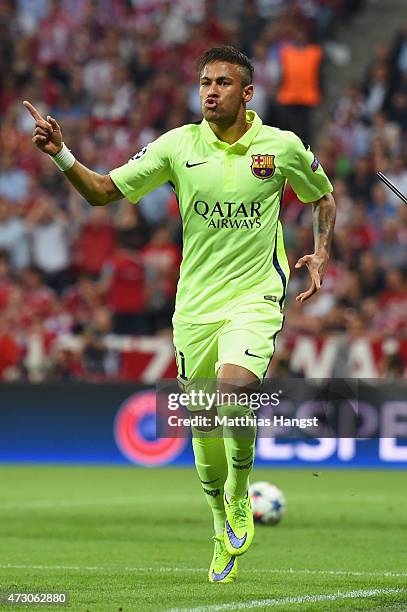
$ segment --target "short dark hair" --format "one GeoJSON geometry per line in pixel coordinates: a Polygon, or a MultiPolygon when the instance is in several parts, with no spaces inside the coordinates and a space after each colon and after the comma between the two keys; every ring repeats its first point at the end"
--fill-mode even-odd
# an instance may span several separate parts
{"type": "Polygon", "coordinates": [[[254,70],[253,66],[247,56],[234,47],[229,45],[224,45],[220,47],[214,47],[205,52],[198,60],[198,73],[201,74],[206,65],[218,61],[222,61],[237,65],[242,67],[242,83],[244,87],[252,83],[254,70]]]}

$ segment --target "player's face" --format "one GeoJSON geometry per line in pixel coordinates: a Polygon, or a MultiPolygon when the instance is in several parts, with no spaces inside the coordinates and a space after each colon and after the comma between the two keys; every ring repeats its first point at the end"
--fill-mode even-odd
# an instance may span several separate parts
{"type": "Polygon", "coordinates": [[[242,70],[240,66],[221,61],[217,61],[207,64],[201,74],[200,81],[200,95],[202,111],[204,117],[207,121],[215,123],[233,123],[242,107],[253,97],[253,85],[242,86],[242,70]]]}

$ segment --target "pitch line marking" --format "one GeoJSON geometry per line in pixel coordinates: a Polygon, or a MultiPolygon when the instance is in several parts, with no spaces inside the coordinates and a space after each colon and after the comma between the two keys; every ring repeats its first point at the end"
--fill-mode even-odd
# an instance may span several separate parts
{"type": "MultiPolygon", "coordinates": [[[[14,510],[48,509],[56,511],[63,508],[78,508],[92,506],[105,506],[126,504],[135,505],[143,503],[162,501],[162,496],[157,495],[151,496],[137,497],[124,497],[102,498],[84,498],[72,500],[28,500],[20,502],[10,502],[0,500],[0,512],[14,510]]],[[[195,499],[185,495],[173,495],[165,497],[167,499],[180,500],[184,499],[199,503],[200,499],[197,495],[195,499]]]]}
{"type": "Polygon", "coordinates": [[[255,600],[244,602],[235,602],[224,604],[203,606],[191,608],[172,608],[168,612],[221,612],[231,610],[246,609],[263,608],[262,609],[292,604],[315,603],[351,599],[356,599],[367,598],[376,596],[399,595],[397,594],[407,593],[407,589],[395,588],[390,588],[386,589],[378,589],[358,590],[346,592],[339,592],[330,594],[308,595],[282,598],[255,600]]]}
{"type": "MultiPolygon", "coordinates": [[[[176,573],[180,572],[199,573],[206,572],[208,568],[172,567],[126,567],[89,566],[51,565],[37,565],[15,564],[1,564],[0,569],[22,569],[45,570],[90,571],[113,572],[118,572],[122,571],[139,573],[157,571],[164,573],[176,573]]],[[[270,569],[246,569],[245,573],[284,574],[292,574],[344,576],[389,578],[407,578],[407,572],[395,572],[391,571],[379,572],[370,572],[339,570],[321,570],[299,569],[280,569],[272,568],[270,569]]]]}

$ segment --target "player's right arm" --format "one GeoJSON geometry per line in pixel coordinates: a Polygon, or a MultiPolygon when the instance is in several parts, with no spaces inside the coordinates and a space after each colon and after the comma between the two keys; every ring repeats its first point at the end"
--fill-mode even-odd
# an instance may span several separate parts
{"type": "MultiPolygon", "coordinates": [[[[102,175],[91,170],[76,160],[72,167],[63,172],[67,178],[75,188],[91,205],[101,206],[125,197],[112,180],[109,175],[102,175]]],[[[61,129],[55,119],[48,115],[45,120],[35,107],[28,101],[23,101],[24,105],[35,120],[35,126],[32,140],[39,150],[52,156],[56,155],[62,150],[63,144],[61,129]]]]}
{"type": "Polygon", "coordinates": [[[39,149],[52,156],[59,155],[55,161],[59,167],[63,166],[64,173],[76,189],[93,205],[104,205],[108,203],[126,197],[131,203],[136,203],[145,195],[168,181],[174,182],[174,177],[172,173],[173,159],[179,144],[179,128],[166,133],[145,147],[135,155],[125,164],[110,171],[109,175],[104,176],[94,172],[78,162],[64,146],[60,128],[55,120],[48,115],[46,121],[29,101],[23,103],[34,118],[36,125],[33,136],[33,142],[39,149]]]}

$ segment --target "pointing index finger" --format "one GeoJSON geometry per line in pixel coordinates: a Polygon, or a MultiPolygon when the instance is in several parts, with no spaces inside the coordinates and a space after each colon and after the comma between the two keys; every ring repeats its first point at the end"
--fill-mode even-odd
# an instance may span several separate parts
{"type": "Polygon", "coordinates": [[[36,108],[28,101],[24,100],[26,101],[23,101],[23,105],[25,106],[32,116],[36,121],[44,119],[42,117],[36,108]]]}

